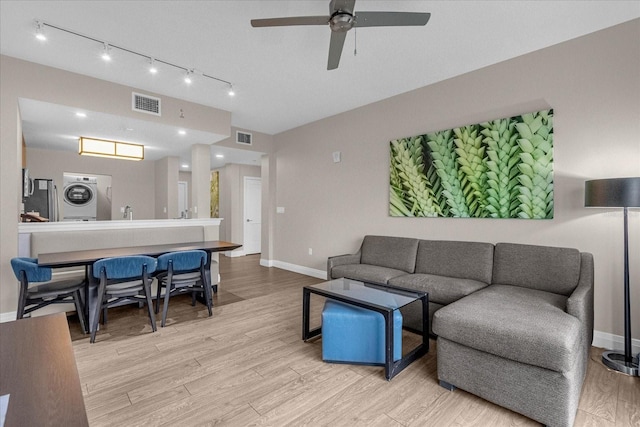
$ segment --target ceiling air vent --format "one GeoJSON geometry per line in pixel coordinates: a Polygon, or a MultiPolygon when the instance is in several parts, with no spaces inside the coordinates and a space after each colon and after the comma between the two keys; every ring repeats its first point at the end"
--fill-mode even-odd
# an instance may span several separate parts
{"type": "Polygon", "coordinates": [[[161,102],[160,98],[152,97],[147,95],[143,95],[138,93],[132,92],[132,110],[134,111],[161,116],[161,102]]]}
{"type": "Polygon", "coordinates": [[[236,142],[240,144],[249,145],[253,144],[252,143],[252,134],[244,132],[238,131],[236,133],[236,142]]]}

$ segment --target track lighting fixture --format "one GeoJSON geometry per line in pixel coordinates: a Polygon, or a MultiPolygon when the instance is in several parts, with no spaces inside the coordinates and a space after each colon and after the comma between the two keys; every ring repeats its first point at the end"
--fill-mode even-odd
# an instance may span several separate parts
{"type": "Polygon", "coordinates": [[[36,21],[36,33],[35,37],[39,40],[41,41],[45,41],[48,39],[47,38],[43,31],[42,27],[42,23],[40,21],[36,21]]]}
{"type": "Polygon", "coordinates": [[[104,42],[103,47],[103,52],[101,56],[104,61],[111,61],[110,49],[108,44],[104,42]]]}
{"type": "MultiPolygon", "coordinates": [[[[106,61],[111,61],[111,49],[117,49],[120,51],[147,59],[149,63],[149,72],[155,74],[158,72],[157,63],[161,63],[166,66],[185,71],[184,82],[191,85],[193,79],[194,69],[156,58],[156,57],[129,49],[125,47],[110,44],[102,40],[70,30],[42,21],[36,20],[36,37],[40,40],[46,40],[46,36],[43,32],[44,27],[48,27],[60,31],[95,42],[99,43],[103,45],[103,51],[101,55],[102,59],[106,61]]],[[[226,84],[228,87],[228,96],[235,96],[232,83],[217,77],[198,71],[197,75],[226,84]]]]}
{"type": "Polygon", "coordinates": [[[153,58],[150,58],[149,61],[150,65],[149,67],[149,71],[151,74],[155,74],[159,71],[158,70],[156,66],[155,61],[153,58]]]}

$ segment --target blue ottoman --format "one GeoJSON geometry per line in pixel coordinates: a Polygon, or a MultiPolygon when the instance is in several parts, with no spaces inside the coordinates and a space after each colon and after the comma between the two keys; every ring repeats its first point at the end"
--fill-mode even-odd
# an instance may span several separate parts
{"type": "MultiPolygon", "coordinates": [[[[374,311],[327,299],[322,314],[322,346],[323,360],[329,362],[337,362],[371,364],[385,364],[385,328],[383,315],[374,311]]],[[[393,319],[394,349],[394,362],[402,358],[402,315],[399,310],[395,310],[393,319]]]]}

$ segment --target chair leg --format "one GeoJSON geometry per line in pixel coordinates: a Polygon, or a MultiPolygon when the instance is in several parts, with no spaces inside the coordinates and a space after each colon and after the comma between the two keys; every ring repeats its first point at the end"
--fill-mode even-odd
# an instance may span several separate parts
{"type": "Polygon", "coordinates": [[[161,326],[164,327],[166,323],[166,319],[168,310],[169,301],[171,294],[171,284],[167,283],[167,285],[165,288],[164,304],[163,309],[161,326]]]}
{"type": "Polygon", "coordinates": [[[153,333],[157,330],[156,326],[154,309],[153,304],[150,287],[150,283],[143,279],[143,286],[147,304],[148,308],[149,316],[153,333]]]}
{"type": "Polygon", "coordinates": [[[80,322],[81,327],[84,334],[88,333],[87,323],[86,320],[84,307],[82,303],[80,294],[80,290],[76,290],[73,295],[75,305],[78,315],[80,322]]]}
{"type": "Polygon", "coordinates": [[[23,318],[26,305],[27,295],[27,291],[28,283],[26,280],[25,272],[20,274],[24,276],[20,281],[20,287],[18,300],[18,304],[17,313],[16,317],[18,320],[23,318]]]}
{"type": "MultiPolygon", "coordinates": [[[[95,339],[99,323],[100,313],[104,303],[104,296],[106,289],[106,277],[101,277],[100,282],[98,289],[98,294],[97,294],[95,303],[93,321],[91,322],[90,329],[91,336],[90,339],[90,343],[95,343],[95,339]]],[[[92,307],[90,307],[89,309],[91,314],[92,307]]],[[[105,309],[105,315],[106,313],[106,307],[105,309]]]]}
{"type": "Polygon", "coordinates": [[[157,314],[159,313],[159,309],[161,292],[161,284],[162,280],[163,279],[159,278],[157,280],[157,292],[155,302],[155,313],[157,314]]]}
{"type": "Polygon", "coordinates": [[[212,290],[211,286],[209,286],[204,278],[202,278],[202,282],[204,293],[204,299],[205,297],[209,317],[213,316],[212,315],[212,290]]]}

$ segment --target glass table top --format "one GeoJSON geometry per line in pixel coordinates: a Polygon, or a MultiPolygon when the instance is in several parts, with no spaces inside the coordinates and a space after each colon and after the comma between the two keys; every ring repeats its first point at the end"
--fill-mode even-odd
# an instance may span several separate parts
{"type": "Polygon", "coordinates": [[[350,299],[391,309],[398,309],[419,299],[425,294],[423,293],[397,289],[375,284],[371,284],[345,278],[341,278],[306,287],[307,289],[321,291],[317,293],[324,295],[333,295],[345,297],[350,299]]]}

